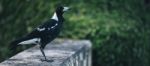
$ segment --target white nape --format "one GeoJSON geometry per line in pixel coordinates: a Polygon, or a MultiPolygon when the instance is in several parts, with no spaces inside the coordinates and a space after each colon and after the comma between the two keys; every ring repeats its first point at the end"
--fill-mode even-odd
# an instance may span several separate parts
{"type": "Polygon", "coordinates": [[[57,21],[58,21],[58,18],[56,12],[55,12],[51,19],[53,19],[57,21]]]}
{"type": "Polygon", "coordinates": [[[32,39],[20,42],[19,44],[23,45],[26,44],[38,44],[39,43],[41,39],[39,38],[34,38],[32,39]]]}

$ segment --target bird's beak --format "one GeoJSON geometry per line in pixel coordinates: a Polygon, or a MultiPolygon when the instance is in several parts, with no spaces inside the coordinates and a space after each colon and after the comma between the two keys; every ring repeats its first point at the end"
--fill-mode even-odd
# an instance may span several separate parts
{"type": "Polygon", "coordinates": [[[71,8],[67,7],[64,7],[63,12],[64,10],[64,12],[69,10],[71,8]]]}

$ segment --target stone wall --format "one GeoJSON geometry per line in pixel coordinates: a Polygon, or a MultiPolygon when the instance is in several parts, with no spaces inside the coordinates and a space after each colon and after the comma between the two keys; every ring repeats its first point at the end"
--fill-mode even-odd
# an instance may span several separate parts
{"type": "Polygon", "coordinates": [[[58,39],[56,40],[55,40],[49,44],[48,44],[44,50],[45,53],[49,61],[50,60],[54,60],[51,62],[41,61],[40,59],[44,58],[43,57],[38,46],[33,47],[19,53],[9,59],[4,61],[1,64],[0,62],[0,66],[91,66],[91,45],[90,41],[86,40],[66,40],[58,39]]]}

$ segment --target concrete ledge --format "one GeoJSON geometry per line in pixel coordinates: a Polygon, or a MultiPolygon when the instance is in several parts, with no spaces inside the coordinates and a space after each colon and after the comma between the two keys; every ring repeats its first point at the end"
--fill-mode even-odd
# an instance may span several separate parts
{"type": "Polygon", "coordinates": [[[52,62],[43,62],[39,59],[43,58],[43,57],[38,46],[33,47],[17,54],[9,59],[4,61],[1,64],[0,62],[0,66],[91,66],[91,45],[90,41],[86,40],[66,40],[58,39],[54,41],[47,45],[45,49],[44,50],[44,51],[46,55],[49,60],[55,60],[52,62]]]}

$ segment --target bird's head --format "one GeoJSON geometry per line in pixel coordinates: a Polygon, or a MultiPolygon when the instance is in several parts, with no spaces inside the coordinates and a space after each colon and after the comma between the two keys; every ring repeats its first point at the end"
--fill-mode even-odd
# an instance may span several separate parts
{"type": "Polygon", "coordinates": [[[56,8],[56,12],[57,14],[61,14],[61,15],[65,12],[69,10],[69,7],[59,6],[56,8]]]}

